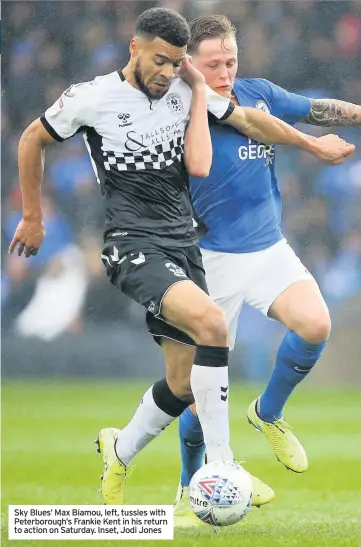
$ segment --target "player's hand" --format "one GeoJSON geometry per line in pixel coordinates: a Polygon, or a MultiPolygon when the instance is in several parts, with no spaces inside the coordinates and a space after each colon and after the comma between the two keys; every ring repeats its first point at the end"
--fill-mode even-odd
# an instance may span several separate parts
{"type": "Polygon", "coordinates": [[[19,222],[12,241],[9,247],[9,253],[12,254],[17,247],[18,256],[21,256],[24,251],[24,256],[28,258],[36,255],[45,237],[45,227],[42,220],[25,220],[24,218],[19,222]]]}
{"type": "Polygon", "coordinates": [[[203,74],[191,64],[191,59],[188,55],[182,62],[181,67],[178,74],[183,80],[187,82],[192,89],[198,85],[205,85],[205,78],[203,74]]]}
{"type": "Polygon", "coordinates": [[[324,136],[317,138],[316,142],[316,146],[315,155],[321,160],[330,165],[334,165],[341,164],[348,157],[353,154],[355,150],[355,146],[342,139],[337,135],[329,134],[324,136]]]}

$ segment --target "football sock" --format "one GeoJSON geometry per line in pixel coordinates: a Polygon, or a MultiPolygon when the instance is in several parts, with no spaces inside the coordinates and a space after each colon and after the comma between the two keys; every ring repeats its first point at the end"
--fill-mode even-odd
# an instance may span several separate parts
{"type": "Polygon", "coordinates": [[[277,353],[275,365],[265,390],[258,402],[257,412],[262,420],[269,422],[273,422],[282,416],[284,406],[290,395],[296,386],[306,377],[321,355],[327,341],[322,343],[314,344],[308,342],[292,331],[288,331],[280,345],[277,353]]]}
{"type": "Polygon", "coordinates": [[[128,465],[135,455],[139,453],[150,441],[156,437],[176,418],[185,410],[189,404],[176,397],[171,391],[165,379],[162,379],[149,388],[144,394],[142,399],[136,411],[131,420],[126,427],[122,429],[115,444],[115,449],[118,457],[123,464],[128,465]]]}
{"type": "Polygon", "coordinates": [[[219,460],[228,461],[233,461],[233,455],[230,446],[229,415],[228,404],[228,357],[229,351],[228,347],[221,347],[205,346],[199,345],[196,350],[195,361],[191,371],[191,387],[195,401],[198,416],[202,427],[207,453],[208,462],[219,460]]]}
{"type": "Polygon", "coordinates": [[[202,429],[198,416],[193,414],[189,407],[179,416],[179,425],[178,429],[180,444],[182,466],[181,475],[181,484],[188,487],[191,479],[194,474],[202,465],[203,456],[205,451],[205,447],[202,429]]]}

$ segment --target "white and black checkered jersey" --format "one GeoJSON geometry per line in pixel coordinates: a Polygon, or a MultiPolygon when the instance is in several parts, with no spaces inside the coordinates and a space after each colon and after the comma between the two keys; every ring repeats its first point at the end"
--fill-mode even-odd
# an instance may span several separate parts
{"type": "MultiPolygon", "coordinates": [[[[174,79],[167,93],[159,100],[151,100],[143,93],[129,84],[120,70],[107,75],[97,77],[92,81],[74,85],[64,92],[58,101],[46,111],[41,120],[47,131],[59,142],[72,137],[75,133],[82,132],[98,182],[100,183],[106,211],[105,235],[113,230],[127,232],[129,238],[143,236],[163,246],[186,246],[194,244],[197,240],[192,221],[192,212],[188,189],[188,176],[183,159],[184,137],[189,117],[192,93],[190,87],[180,78],[174,79]]],[[[210,90],[208,94],[208,110],[219,119],[225,119],[233,110],[233,103],[210,90]]]]}

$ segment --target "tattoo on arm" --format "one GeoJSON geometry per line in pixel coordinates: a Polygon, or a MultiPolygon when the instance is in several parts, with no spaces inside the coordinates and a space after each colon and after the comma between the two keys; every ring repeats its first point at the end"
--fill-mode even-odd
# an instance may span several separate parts
{"type": "Polygon", "coordinates": [[[335,99],[311,99],[311,109],[308,115],[300,121],[301,122],[325,127],[336,126],[352,126],[361,124],[361,106],[335,99]]]}

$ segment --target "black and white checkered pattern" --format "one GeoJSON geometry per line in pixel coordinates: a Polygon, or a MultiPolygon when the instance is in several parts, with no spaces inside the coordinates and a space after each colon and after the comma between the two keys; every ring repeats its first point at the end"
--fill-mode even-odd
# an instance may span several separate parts
{"type": "Polygon", "coordinates": [[[160,170],[171,165],[175,162],[181,162],[184,149],[184,141],[183,137],[178,137],[170,141],[157,145],[146,150],[134,153],[130,152],[116,154],[113,152],[103,151],[105,169],[109,171],[113,165],[119,171],[130,171],[150,169],[160,170]]]}

